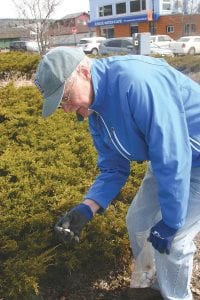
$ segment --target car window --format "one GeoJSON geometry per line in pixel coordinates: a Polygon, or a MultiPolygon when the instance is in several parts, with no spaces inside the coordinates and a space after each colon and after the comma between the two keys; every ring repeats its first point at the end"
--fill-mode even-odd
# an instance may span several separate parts
{"type": "Polygon", "coordinates": [[[167,36],[164,36],[164,41],[171,41],[171,38],[167,36]]]}
{"type": "Polygon", "coordinates": [[[165,41],[165,38],[163,36],[161,36],[159,37],[158,38],[159,43],[161,41],[165,41]]]}
{"type": "Polygon", "coordinates": [[[80,40],[80,42],[78,43],[82,44],[86,44],[92,42],[88,40],[80,40]]]}
{"type": "Polygon", "coordinates": [[[122,47],[133,46],[133,43],[131,41],[127,40],[122,40],[122,44],[121,42],[122,46],[122,47]]]}
{"type": "Polygon", "coordinates": [[[20,47],[20,42],[16,42],[14,45],[14,47],[20,47]]]}
{"type": "Polygon", "coordinates": [[[188,42],[190,39],[186,37],[181,37],[181,38],[177,40],[180,42],[188,42]]]}
{"type": "Polygon", "coordinates": [[[106,46],[111,47],[121,47],[121,40],[113,40],[109,41],[106,43],[105,44],[106,46]]]}
{"type": "Polygon", "coordinates": [[[194,42],[200,42],[200,38],[196,38],[195,37],[194,42]]]}

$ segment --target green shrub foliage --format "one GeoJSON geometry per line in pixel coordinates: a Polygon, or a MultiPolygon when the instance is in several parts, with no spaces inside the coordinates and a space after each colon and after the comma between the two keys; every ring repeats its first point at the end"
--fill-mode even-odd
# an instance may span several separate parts
{"type": "Polygon", "coordinates": [[[0,101],[1,105],[0,120],[0,152],[1,156],[0,165],[0,254],[1,258],[0,273],[0,298],[7,299],[29,299],[30,295],[42,295],[46,287],[53,286],[61,288],[70,289],[78,277],[82,277],[85,283],[92,284],[101,279],[109,280],[109,274],[118,274],[128,268],[130,261],[129,243],[125,226],[125,216],[128,206],[137,190],[145,170],[145,164],[133,164],[130,178],[120,194],[104,214],[96,216],[86,227],[79,244],[70,244],[62,245],[56,240],[53,229],[56,219],[67,210],[82,201],[84,195],[98,173],[96,165],[96,153],[89,134],[87,120],[82,123],[77,122],[74,115],[68,115],[59,109],[53,116],[45,120],[41,118],[41,109],[42,105],[41,96],[35,87],[26,87],[16,88],[11,84],[0,88],[0,101]]]}
{"type": "Polygon", "coordinates": [[[38,54],[34,54],[26,52],[11,52],[3,53],[4,52],[0,53],[0,80],[9,80],[24,77],[22,78],[30,79],[35,71],[39,61],[40,57],[38,54]]]}

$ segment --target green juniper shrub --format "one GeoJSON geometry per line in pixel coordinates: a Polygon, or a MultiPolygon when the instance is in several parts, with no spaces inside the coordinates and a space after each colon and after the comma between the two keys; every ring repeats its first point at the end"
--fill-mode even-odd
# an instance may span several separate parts
{"type": "Polygon", "coordinates": [[[98,173],[96,162],[97,156],[88,129],[87,121],[78,124],[74,115],[65,113],[59,109],[53,116],[45,120],[40,116],[42,103],[41,96],[35,87],[26,87],[16,88],[11,84],[0,88],[0,101],[1,105],[0,120],[0,152],[1,156],[0,165],[0,253],[1,257],[0,276],[0,297],[5,300],[14,299],[29,299],[31,295],[42,295],[47,287],[51,286],[58,290],[65,289],[70,290],[80,276],[85,284],[89,286],[102,279],[109,280],[110,273],[114,276],[128,270],[130,262],[130,254],[129,243],[125,226],[125,216],[128,206],[137,190],[145,170],[145,164],[133,164],[129,180],[117,198],[105,213],[94,218],[83,233],[80,244],[61,244],[56,240],[53,228],[58,217],[73,206],[81,202],[85,193],[98,173]]]}
{"type": "Polygon", "coordinates": [[[0,80],[10,80],[18,78],[25,77],[26,79],[30,79],[35,72],[37,66],[40,59],[40,57],[38,54],[34,54],[26,52],[11,52],[3,53],[4,52],[0,53],[0,80]]]}

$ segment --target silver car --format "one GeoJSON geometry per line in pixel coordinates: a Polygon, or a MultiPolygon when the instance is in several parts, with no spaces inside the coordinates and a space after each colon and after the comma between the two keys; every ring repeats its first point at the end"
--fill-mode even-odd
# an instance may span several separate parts
{"type": "Polygon", "coordinates": [[[100,43],[99,48],[99,54],[103,55],[110,54],[134,54],[135,52],[133,42],[133,38],[131,37],[122,37],[120,38],[111,38],[104,41],[100,43]]]}
{"type": "Polygon", "coordinates": [[[39,52],[39,50],[38,43],[35,41],[12,41],[10,44],[10,51],[24,51],[35,52],[39,52]]]}

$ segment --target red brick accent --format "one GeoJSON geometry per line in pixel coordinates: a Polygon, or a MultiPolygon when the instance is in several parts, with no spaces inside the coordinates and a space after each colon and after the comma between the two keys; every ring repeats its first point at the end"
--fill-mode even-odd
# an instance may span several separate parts
{"type": "Polygon", "coordinates": [[[149,32],[149,22],[145,22],[147,23],[139,23],[138,30],[139,33],[145,32],[149,32]]]}
{"type": "Polygon", "coordinates": [[[129,37],[130,35],[130,28],[129,24],[127,27],[127,24],[123,24],[118,25],[115,25],[114,28],[114,33],[115,37],[120,37],[124,36],[125,37],[129,37]]]}
{"type": "Polygon", "coordinates": [[[184,31],[185,24],[195,24],[196,26],[196,32],[191,33],[190,35],[200,35],[200,14],[192,15],[183,15],[179,14],[181,15],[176,15],[162,16],[156,23],[156,34],[166,34],[170,35],[173,39],[176,39],[182,36],[187,35],[184,31]],[[167,33],[166,28],[168,26],[174,26],[174,33],[167,33]]]}

